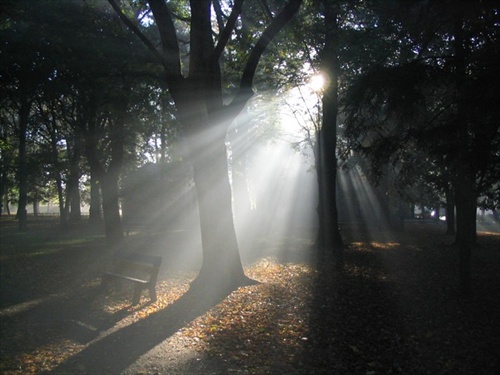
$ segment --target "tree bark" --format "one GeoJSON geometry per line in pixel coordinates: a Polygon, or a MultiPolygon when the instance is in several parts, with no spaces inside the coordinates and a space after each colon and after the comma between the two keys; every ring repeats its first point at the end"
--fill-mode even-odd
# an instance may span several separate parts
{"type": "Polygon", "coordinates": [[[196,281],[193,283],[193,287],[206,285],[218,289],[231,289],[237,286],[248,284],[248,280],[244,274],[239,252],[233,218],[231,198],[231,188],[228,175],[225,132],[210,138],[211,142],[200,149],[195,145],[191,145],[193,171],[198,203],[203,253],[203,261],[201,269],[196,281]]]}
{"type": "Polygon", "coordinates": [[[57,133],[55,121],[55,117],[53,115],[53,123],[51,124],[47,123],[48,130],[50,134],[51,155],[54,171],[54,175],[56,183],[57,192],[60,217],[60,223],[63,227],[66,223],[66,216],[65,205],[64,192],[61,174],[61,169],[59,161],[58,151],[57,146],[58,139],[57,138],[57,133]]]}
{"type": "Polygon", "coordinates": [[[449,235],[454,235],[456,234],[455,227],[456,223],[455,218],[455,203],[453,198],[453,194],[449,191],[447,191],[445,195],[446,195],[446,203],[445,207],[446,217],[446,223],[447,227],[446,234],[449,235]]]}
{"type": "Polygon", "coordinates": [[[23,231],[27,230],[27,193],[28,187],[27,164],[27,157],[26,134],[28,126],[30,108],[31,104],[28,98],[28,94],[24,84],[21,81],[20,94],[19,123],[19,144],[18,167],[18,181],[19,193],[18,208],[16,216],[19,222],[19,229],[23,231]]]}
{"type": "Polygon", "coordinates": [[[102,176],[100,185],[102,194],[102,202],[104,223],[106,239],[111,243],[119,242],[123,237],[123,232],[120,214],[119,200],[118,177],[116,174],[107,172],[102,176]]]}
{"type": "Polygon", "coordinates": [[[324,50],[322,60],[322,70],[327,76],[327,85],[324,91],[322,100],[323,114],[321,134],[322,138],[320,143],[322,155],[320,156],[322,163],[322,187],[325,189],[322,195],[323,201],[323,211],[324,217],[323,221],[325,228],[323,231],[323,246],[330,248],[340,257],[342,253],[342,240],[339,228],[337,202],[337,158],[336,154],[337,134],[338,96],[338,76],[340,69],[338,56],[339,52],[338,48],[338,9],[336,4],[331,4],[325,0],[325,16],[324,20],[326,29],[324,50]]]}
{"type": "Polygon", "coordinates": [[[74,130],[73,145],[70,160],[67,188],[67,199],[68,207],[67,212],[69,209],[68,217],[71,222],[77,222],[81,220],[81,204],[79,184],[81,175],[80,166],[80,158],[81,160],[83,146],[82,141],[81,131],[78,127],[74,130]]]}
{"type": "Polygon", "coordinates": [[[89,220],[89,224],[95,227],[100,227],[103,221],[102,214],[102,209],[100,189],[99,184],[95,176],[95,172],[93,173],[91,168],[90,187],[90,197],[89,220]]]}

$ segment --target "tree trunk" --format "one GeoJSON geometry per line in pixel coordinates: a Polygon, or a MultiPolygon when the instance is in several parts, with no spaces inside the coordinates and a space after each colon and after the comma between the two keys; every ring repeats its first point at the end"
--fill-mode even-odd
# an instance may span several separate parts
{"type": "Polygon", "coordinates": [[[64,192],[63,188],[62,179],[59,171],[56,171],[56,184],[59,203],[58,201],[60,217],[60,223],[63,227],[66,223],[66,213],[64,205],[64,192]]]}
{"type": "Polygon", "coordinates": [[[51,147],[52,159],[57,190],[59,210],[60,216],[60,223],[63,227],[66,223],[66,213],[64,205],[64,192],[61,174],[61,171],[57,147],[57,136],[55,126],[50,132],[51,140],[51,147]]]}
{"type": "Polygon", "coordinates": [[[446,191],[446,204],[445,208],[446,222],[447,227],[446,234],[449,235],[455,235],[456,231],[455,230],[456,221],[455,223],[455,205],[454,200],[450,191],[446,191]]]}
{"type": "MultiPolygon", "coordinates": [[[[102,209],[104,220],[106,238],[113,243],[123,238],[123,232],[120,215],[118,182],[122,167],[124,147],[124,134],[125,120],[127,108],[127,98],[122,96],[113,103],[112,110],[112,115],[107,119],[110,127],[109,134],[109,138],[111,153],[109,165],[106,170],[101,161],[98,154],[98,144],[99,140],[96,133],[96,108],[90,106],[87,119],[87,128],[84,133],[85,143],[85,153],[90,166],[92,180],[96,179],[100,186],[102,194],[102,209]]],[[[121,87],[122,94],[129,88],[122,88],[121,87]]],[[[95,213],[91,210],[91,216],[95,213]]]]}
{"type": "Polygon", "coordinates": [[[2,216],[4,211],[4,201],[5,203],[4,195],[4,191],[5,181],[3,177],[3,172],[1,177],[0,184],[0,216],[2,216]]]}
{"type": "Polygon", "coordinates": [[[123,232],[120,215],[118,182],[118,176],[109,172],[105,173],[101,181],[102,202],[106,239],[112,243],[116,243],[123,238],[123,232]]]}
{"type": "Polygon", "coordinates": [[[203,252],[203,263],[198,277],[193,286],[209,285],[215,289],[229,289],[246,284],[248,280],[244,274],[241,262],[232,213],[231,190],[228,173],[226,145],[225,146],[225,132],[210,140],[212,141],[200,150],[193,145],[191,149],[193,154],[192,161],[195,185],[197,194],[203,252]]]}
{"type": "Polygon", "coordinates": [[[99,227],[103,222],[102,213],[101,197],[99,183],[98,183],[94,173],[93,174],[91,170],[90,187],[90,197],[89,220],[89,224],[95,227],[99,227]]]}
{"type": "Polygon", "coordinates": [[[81,133],[77,127],[74,131],[76,132],[73,142],[73,149],[70,158],[69,173],[67,187],[67,203],[69,203],[69,220],[73,222],[77,222],[81,220],[81,203],[79,185],[81,173],[80,170],[80,161],[83,147],[81,133]]]}
{"type": "Polygon", "coordinates": [[[32,203],[33,209],[33,216],[36,217],[39,215],[39,196],[38,192],[35,192],[34,194],[33,201],[33,205],[32,203]]]}
{"type": "Polygon", "coordinates": [[[26,135],[28,124],[30,108],[30,103],[28,99],[26,90],[22,86],[20,90],[21,96],[21,102],[19,112],[19,144],[18,167],[18,184],[19,191],[18,210],[16,215],[19,222],[19,229],[23,231],[27,229],[27,194],[28,186],[27,163],[27,158],[26,135]]]}
{"type": "Polygon", "coordinates": [[[343,242],[340,233],[338,220],[337,199],[337,159],[336,155],[337,133],[338,97],[338,75],[340,71],[338,56],[339,52],[338,47],[338,12],[337,5],[325,1],[325,22],[326,30],[322,64],[322,68],[327,77],[327,85],[324,91],[322,101],[323,110],[322,129],[321,133],[323,140],[321,143],[323,180],[322,184],[324,188],[323,196],[324,202],[324,222],[325,228],[323,232],[324,239],[323,241],[326,246],[334,250],[337,255],[341,256],[343,242]]]}
{"type": "Polygon", "coordinates": [[[327,246],[326,235],[325,210],[326,206],[324,197],[325,189],[324,181],[323,162],[323,150],[322,152],[323,144],[322,146],[323,141],[322,132],[320,128],[316,135],[316,148],[314,152],[316,171],[316,175],[318,190],[318,201],[317,205],[318,223],[318,232],[317,236],[316,243],[319,248],[324,250],[327,246]]]}

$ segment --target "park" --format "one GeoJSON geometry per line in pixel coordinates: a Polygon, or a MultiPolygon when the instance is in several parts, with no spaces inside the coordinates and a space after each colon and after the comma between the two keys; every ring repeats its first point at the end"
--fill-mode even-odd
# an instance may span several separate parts
{"type": "Polygon", "coordinates": [[[492,2],[387,1],[229,0],[99,0],[31,1],[5,0],[0,7],[0,229],[0,374],[38,374],[497,374],[500,370],[500,237],[499,8],[492,2]]]}

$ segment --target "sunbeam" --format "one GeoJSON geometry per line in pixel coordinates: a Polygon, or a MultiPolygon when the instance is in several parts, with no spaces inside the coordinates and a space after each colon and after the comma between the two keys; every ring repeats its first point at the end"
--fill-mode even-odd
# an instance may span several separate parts
{"type": "Polygon", "coordinates": [[[244,160],[245,166],[237,172],[244,173],[244,184],[236,184],[235,167],[232,168],[233,202],[237,230],[242,256],[247,260],[265,256],[269,248],[264,249],[261,241],[281,242],[281,246],[274,247],[280,251],[274,255],[287,258],[285,252],[292,251],[287,244],[287,239],[312,238],[316,225],[316,190],[314,173],[310,171],[311,167],[304,156],[293,150],[290,143],[282,139],[268,139],[265,143],[261,141],[250,146],[246,137],[238,137],[231,145],[232,155],[245,155],[244,160]],[[236,199],[249,199],[248,204],[242,204],[236,199]],[[247,189],[244,193],[237,189],[247,189]],[[246,211],[240,208],[247,207],[246,211]]]}
{"type": "Polygon", "coordinates": [[[340,221],[360,225],[367,229],[371,240],[380,239],[381,234],[386,232],[388,228],[387,222],[384,218],[384,208],[376,190],[362,173],[359,167],[355,167],[345,171],[341,171],[338,175],[340,221]]]}

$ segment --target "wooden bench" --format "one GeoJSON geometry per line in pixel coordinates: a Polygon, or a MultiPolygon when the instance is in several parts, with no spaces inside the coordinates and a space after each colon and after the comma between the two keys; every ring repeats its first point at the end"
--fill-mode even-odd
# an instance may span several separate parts
{"type": "Polygon", "coordinates": [[[156,287],[157,280],[160,267],[162,261],[162,257],[137,253],[116,252],[113,258],[112,271],[103,273],[102,282],[103,287],[107,286],[111,279],[119,279],[129,281],[135,284],[134,294],[132,303],[135,305],[139,304],[142,290],[148,289],[150,299],[153,303],[157,300],[156,287]]]}

